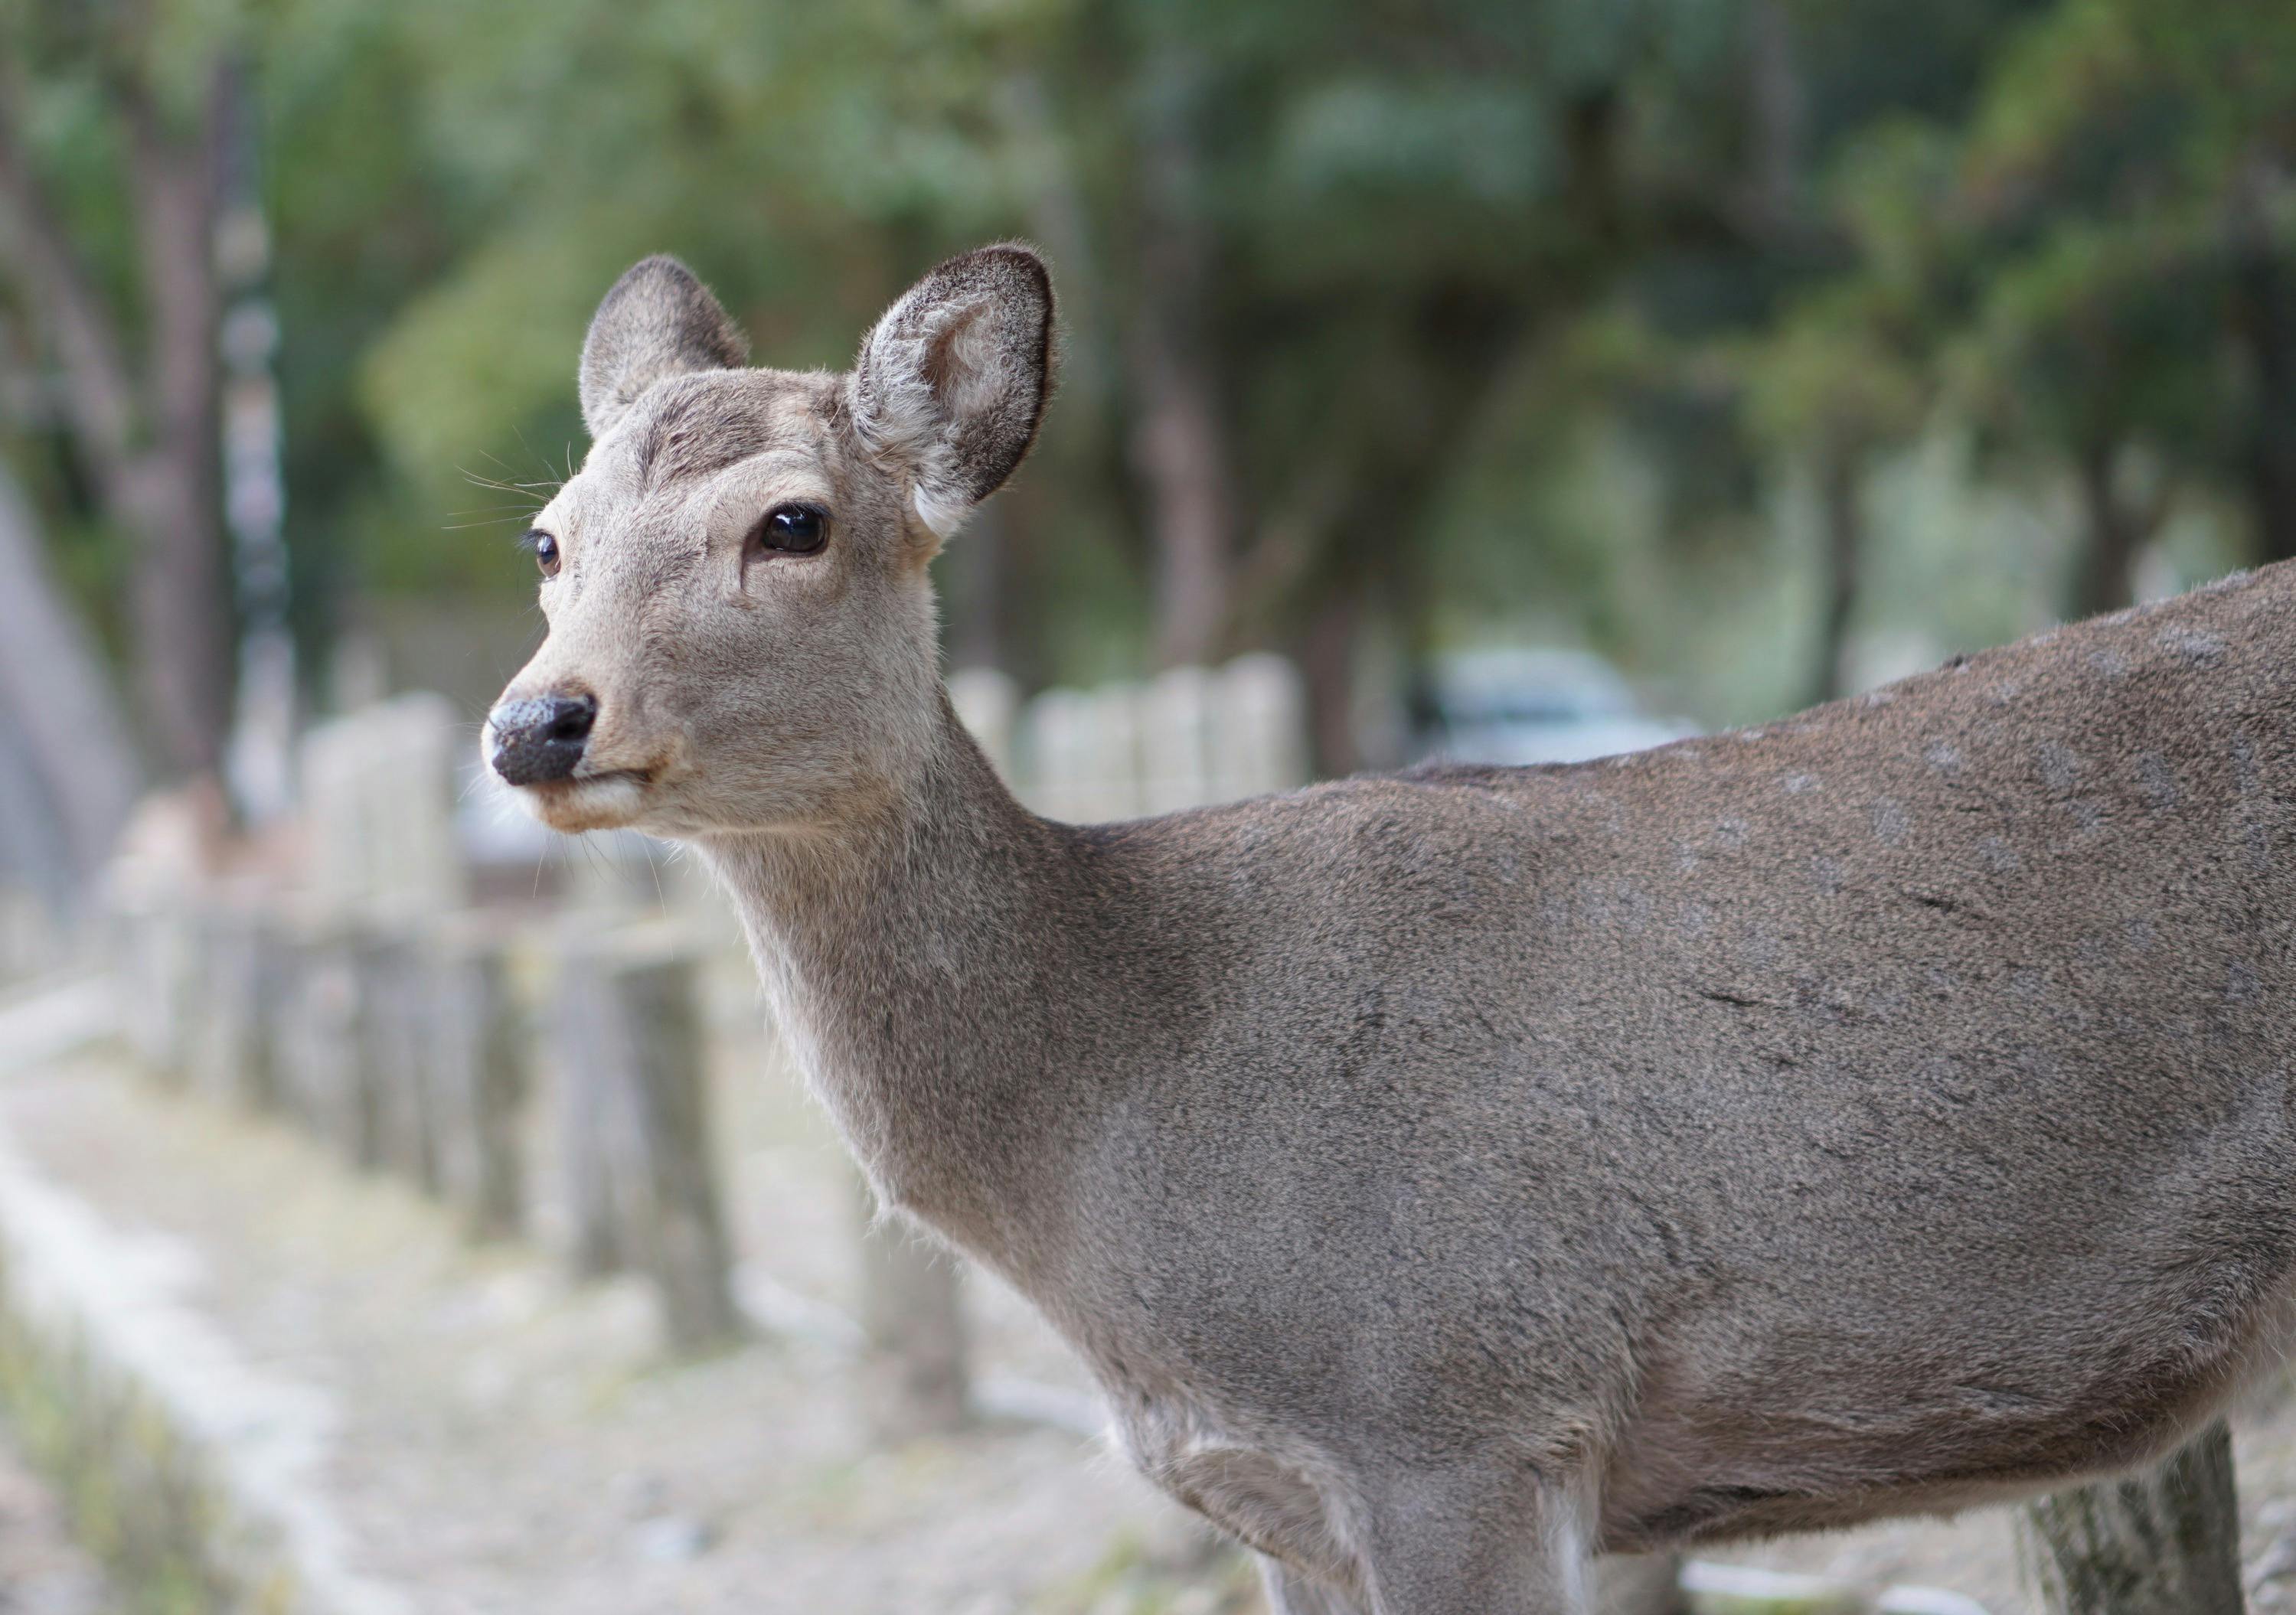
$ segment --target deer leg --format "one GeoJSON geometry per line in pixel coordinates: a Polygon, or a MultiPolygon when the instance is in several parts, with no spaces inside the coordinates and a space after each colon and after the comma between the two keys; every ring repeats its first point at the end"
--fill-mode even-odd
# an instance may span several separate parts
{"type": "Polygon", "coordinates": [[[1416,1474],[1388,1487],[1374,1503],[1365,1556],[1372,1591],[1372,1615],[1591,1615],[1593,1575],[1584,1510],[1564,1488],[1483,1473],[1416,1474]]]}
{"type": "Polygon", "coordinates": [[[1370,1615],[1364,1606],[1347,1594],[1323,1582],[1310,1580],[1269,1556],[1258,1556],[1267,1600],[1273,1615],[1370,1615]]]}

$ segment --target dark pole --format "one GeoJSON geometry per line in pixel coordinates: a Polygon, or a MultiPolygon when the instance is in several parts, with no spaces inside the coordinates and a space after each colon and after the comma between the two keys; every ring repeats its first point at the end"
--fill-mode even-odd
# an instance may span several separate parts
{"type": "Polygon", "coordinates": [[[290,594],[278,385],[273,370],[280,331],[269,289],[270,241],[261,198],[258,124],[250,68],[235,59],[226,69],[220,108],[223,122],[215,250],[226,310],[218,336],[224,367],[222,440],[225,512],[231,537],[239,631],[237,701],[226,756],[226,773],[237,806],[249,823],[260,823],[286,811],[291,798],[296,706],[295,652],[288,619],[290,594]]]}

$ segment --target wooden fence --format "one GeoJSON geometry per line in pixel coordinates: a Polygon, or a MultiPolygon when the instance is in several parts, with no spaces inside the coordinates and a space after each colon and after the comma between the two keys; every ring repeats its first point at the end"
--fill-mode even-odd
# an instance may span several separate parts
{"type": "MultiPolygon", "coordinates": [[[[563,1213],[562,1257],[583,1277],[634,1270],[651,1284],[671,1348],[704,1350],[744,1328],[716,1162],[700,995],[701,971],[734,939],[721,910],[639,837],[604,837],[557,908],[537,915],[476,906],[457,824],[457,767],[472,736],[439,699],[406,697],[314,731],[301,752],[303,878],[291,883],[200,886],[129,867],[115,871],[108,921],[127,1036],[156,1081],[299,1127],[359,1170],[391,1173],[450,1206],[473,1239],[530,1234],[536,1209],[527,1169],[531,1111],[546,1086],[555,1124],[546,1146],[563,1213]]],[[[1171,810],[1294,785],[1306,777],[1303,709],[1297,678],[1278,659],[1252,656],[1218,669],[1179,668],[1145,685],[1049,693],[1026,703],[996,674],[961,674],[950,682],[956,709],[1027,803],[1051,816],[1086,821],[1171,810]]],[[[2027,1512],[2024,1556],[2052,1615],[2149,1615],[2239,1609],[2229,1449],[2218,1424],[2153,1476],[2071,1491],[2027,1512]]],[[[862,1348],[873,1425],[892,1439],[954,1425],[982,1407],[1079,1422],[1040,1390],[973,1382],[957,1264],[880,1215],[855,1179],[851,1199],[857,1324],[784,1293],[750,1299],[749,1316],[862,1348]]],[[[1708,1607],[1857,1609],[1857,1602],[1822,1584],[1741,1569],[1661,1560],[1606,1562],[1603,1610],[1659,1615],[1693,1593],[1708,1607]]],[[[1884,1612],[1974,1608],[1931,1589],[1898,1588],[1882,1599],[1884,1612]]],[[[0,914],[0,953],[21,952],[30,921],[0,914]]]]}
{"type": "MultiPolygon", "coordinates": [[[[460,821],[469,817],[473,731],[439,697],[412,694],[315,728],[300,747],[299,878],[196,884],[128,866],[114,873],[110,927],[130,1041],[154,1078],[221,1105],[288,1120],[359,1170],[390,1174],[449,1206],[474,1239],[534,1234],[534,1106],[548,1105],[541,1175],[554,1184],[562,1255],[579,1276],[635,1271],[651,1284],[669,1346],[704,1350],[742,1330],[707,1077],[702,979],[737,941],[716,894],[696,892],[690,865],[631,834],[593,838],[553,904],[480,905],[460,821]]],[[[1178,669],[1145,685],[1050,693],[1026,702],[996,674],[959,674],[952,698],[995,762],[1038,810],[1077,820],[1125,816],[1286,787],[1305,778],[1304,719],[1297,677],[1279,658],[1250,656],[1217,669],[1178,669]]],[[[889,1437],[954,1425],[983,1401],[968,1362],[958,1264],[871,1204],[856,1179],[849,1218],[873,1422],[889,1437]]]]}

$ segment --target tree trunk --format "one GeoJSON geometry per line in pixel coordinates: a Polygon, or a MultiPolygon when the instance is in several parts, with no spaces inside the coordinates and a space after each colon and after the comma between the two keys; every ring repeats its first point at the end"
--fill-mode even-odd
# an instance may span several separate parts
{"type": "Polygon", "coordinates": [[[1305,630],[1299,659],[1306,687],[1313,767],[1318,777],[1338,776],[1356,771],[1364,762],[1357,736],[1354,706],[1354,657],[1362,613],[1351,590],[1336,589],[1323,602],[1305,630]]]}
{"type": "Polygon", "coordinates": [[[1216,655],[1227,627],[1232,562],[1232,499],[1226,426],[1209,328],[1213,246],[1201,208],[1195,121],[1199,94],[1190,64],[1176,57],[1160,64],[1143,160],[1139,280],[1130,368],[1134,401],[1130,456],[1145,494],[1153,576],[1154,649],[1160,667],[1203,662],[1216,655]]]}
{"type": "Polygon", "coordinates": [[[2019,1530],[2021,1561],[2044,1615],[2239,1615],[2244,1607],[2238,1546],[2238,1511],[2229,1431],[2220,1419],[2156,1468],[2141,1475],[2059,1493],[2023,1508],[2019,1530]]]}
{"type": "Polygon", "coordinates": [[[133,540],[136,562],[129,582],[142,716],[155,752],[176,775],[217,773],[228,725],[234,667],[226,567],[218,507],[217,291],[214,256],[215,80],[198,127],[187,135],[168,129],[147,87],[126,69],[107,82],[124,133],[143,293],[135,319],[112,307],[75,248],[23,141],[18,110],[0,86],[0,245],[21,279],[59,368],[64,414],[107,517],[133,540]],[[126,332],[142,333],[142,363],[130,362],[126,332]]]}
{"type": "Polygon", "coordinates": [[[231,602],[219,507],[217,291],[214,247],[218,77],[196,131],[180,138],[163,129],[147,97],[131,97],[126,103],[149,338],[147,363],[151,442],[112,498],[143,551],[131,586],[143,655],[144,693],[158,751],[173,773],[218,775],[230,720],[234,666],[231,602]]]}
{"type": "Polygon", "coordinates": [[[2120,609],[2132,603],[2134,562],[2145,535],[2141,521],[2125,508],[2116,490],[2114,471],[2118,458],[2116,445],[2102,445],[2084,452],[2076,469],[2086,523],[2086,543],[2077,563],[2070,613],[2076,619],[2120,609]]]}
{"type": "Polygon", "coordinates": [[[1754,216],[1766,234],[1782,237],[1800,228],[1803,215],[1808,98],[1795,56],[1792,27],[1779,0],[1754,0],[1744,15],[1747,32],[1747,107],[1751,131],[1749,181],[1754,216]]]}
{"type": "Polygon", "coordinates": [[[1819,471],[1824,555],[1821,577],[1824,593],[1809,684],[1809,704],[1815,705],[1835,700],[1844,693],[1844,657],[1857,597],[1864,526],[1858,459],[1853,451],[1836,446],[1826,448],[1819,471]]]}
{"type": "Polygon", "coordinates": [[[1081,173],[1083,160],[1064,131],[1041,70],[1023,66],[1005,78],[993,102],[1008,139],[1042,176],[1029,191],[1027,219],[1035,243],[1049,254],[1061,286],[1061,316],[1065,336],[1059,365],[1062,404],[1072,420],[1103,418],[1111,386],[1111,339],[1103,299],[1107,283],[1095,244],[1093,222],[1081,173]]]}
{"type": "Polygon", "coordinates": [[[857,1179],[860,1312],[870,1350],[862,1378],[868,1424],[876,1439],[893,1444],[962,1429],[969,1410],[970,1355],[957,1259],[898,1219],[877,1216],[874,1195],[857,1179]]]}
{"type": "Polygon", "coordinates": [[[2251,162],[2235,189],[2233,228],[2234,291],[2236,339],[2245,347],[2253,391],[2252,434],[2246,450],[2246,472],[2260,560],[2269,562],[2296,557],[2296,289],[2268,221],[2276,182],[2271,165],[2260,160],[2251,162]]]}
{"type": "Polygon", "coordinates": [[[1295,652],[1306,682],[1315,770],[1325,777],[1392,760],[1365,756],[1354,708],[1355,661],[1366,619],[1373,613],[1396,631],[1400,654],[1414,666],[1428,650],[1431,587],[1426,545],[1396,543],[1387,523],[1363,520],[1363,512],[1422,512],[1431,507],[1491,396],[1519,350],[1529,310],[1511,300],[1464,286],[1432,291],[1414,311],[1415,344],[1425,363],[1375,389],[1363,413],[1339,415],[1318,450],[1236,571],[1247,615],[1256,617],[1289,606],[1297,627],[1295,652]]]}

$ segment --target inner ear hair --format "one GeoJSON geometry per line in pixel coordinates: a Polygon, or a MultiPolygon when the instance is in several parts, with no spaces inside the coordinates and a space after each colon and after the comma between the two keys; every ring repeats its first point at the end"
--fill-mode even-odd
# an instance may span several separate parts
{"type": "Polygon", "coordinates": [[[747,361],[748,343],[719,301],[681,261],[658,254],[636,263],[610,288],[594,316],[585,340],[579,368],[579,396],[584,420],[594,440],[608,432],[652,385],[672,376],[699,371],[738,368],[747,361]]]}
{"type": "Polygon", "coordinates": [[[963,254],[934,268],[893,304],[865,341],[852,378],[853,419],[866,447],[909,477],[917,516],[939,537],[952,534],[972,507],[992,494],[1011,476],[1035,441],[1051,386],[1054,304],[1048,272],[1031,248],[1004,243],[963,254]]]}
{"type": "Polygon", "coordinates": [[[967,342],[978,344],[987,305],[984,299],[955,308],[925,344],[919,370],[929,389],[942,401],[944,412],[953,418],[961,418],[988,401],[983,394],[984,369],[995,365],[994,355],[962,351],[967,342]]]}

